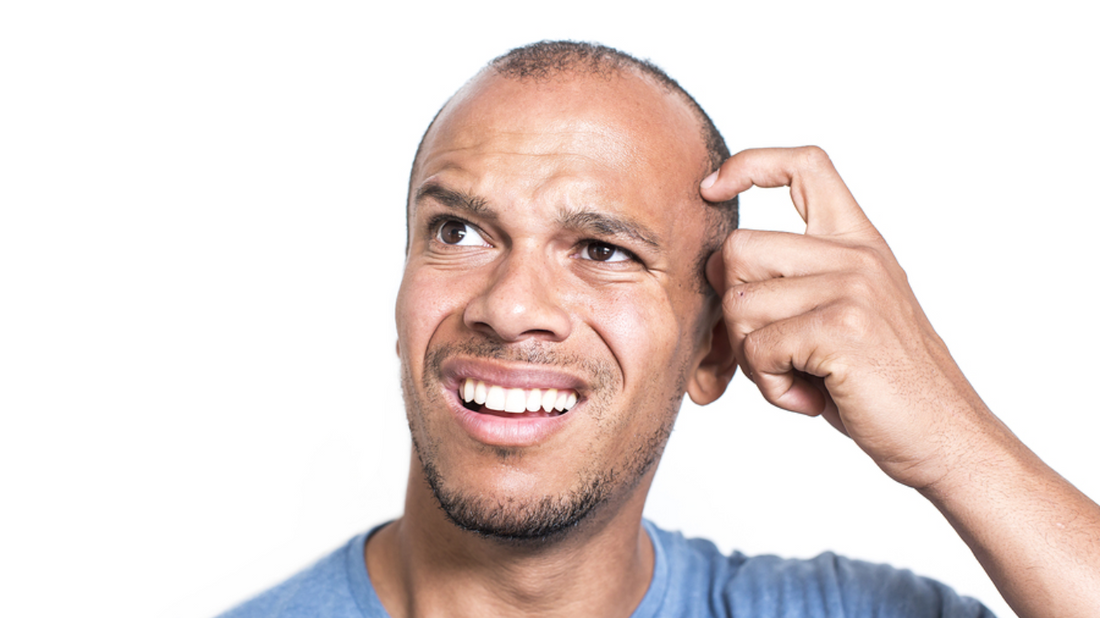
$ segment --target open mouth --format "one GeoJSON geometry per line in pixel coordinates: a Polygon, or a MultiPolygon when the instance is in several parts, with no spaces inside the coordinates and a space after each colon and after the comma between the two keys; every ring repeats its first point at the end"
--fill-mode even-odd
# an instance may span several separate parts
{"type": "Polygon", "coordinates": [[[468,378],[462,381],[457,393],[464,406],[471,411],[482,413],[503,413],[511,415],[528,414],[532,415],[555,416],[568,412],[578,401],[577,393],[570,389],[508,388],[468,378]]]}

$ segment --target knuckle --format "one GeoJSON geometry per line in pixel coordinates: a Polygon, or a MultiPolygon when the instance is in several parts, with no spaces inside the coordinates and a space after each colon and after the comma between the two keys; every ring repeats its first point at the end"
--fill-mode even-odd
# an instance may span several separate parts
{"type": "Polygon", "coordinates": [[[774,405],[778,405],[783,395],[787,392],[790,387],[790,382],[785,379],[772,376],[767,376],[757,380],[757,385],[761,393],[766,400],[774,405]]]}
{"type": "Polygon", "coordinates": [[[723,296],[722,301],[722,307],[725,315],[734,317],[740,314],[748,300],[745,285],[737,285],[727,290],[723,296]]]}
{"type": "Polygon", "coordinates": [[[745,264],[755,242],[754,236],[751,230],[735,229],[729,234],[724,242],[723,251],[723,260],[727,273],[727,281],[738,280],[738,276],[742,271],[741,265],[745,264]]]}
{"type": "Polygon", "coordinates": [[[724,251],[728,254],[735,255],[740,255],[746,252],[747,247],[751,241],[752,235],[751,230],[739,229],[735,229],[730,232],[725,241],[724,251]]]}
{"type": "Polygon", "coordinates": [[[804,166],[809,169],[818,170],[831,169],[833,166],[831,160],[826,152],[818,146],[811,145],[805,146],[799,148],[799,156],[804,166]]]}
{"type": "Polygon", "coordinates": [[[832,327],[839,329],[843,336],[850,340],[858,341],[865,340],[872,330],[872,317],[862,304],[850,300],[833,304],[827,316],[827,320],[832,327]]]}
{"type": "Polygon", "coordinates": [[[843,285],[847,296],[851,298],[871,298],[878,292],[878,286],[871,281],[872,280],[859,271],[854,273],[849,273],[845,276],[843,285]]]}
{"type": "Polygon", "coordinates": [[[755,365],[755,362],[763,350],[767,350],[766,336],[762,335],[761,331],[757,330],[747,334],[743,341],[743,351],[745,358],[749,361],[750,365],[755,365]]]}
{"type": "Polygon", "coordinates": [[[722,307],[725,315],[734,318],[745,315],[752,315],[751,306],[760,296],[761,292],[767,292],[771,282],[765,281],[759,282],[739,283],[727,289],[722,298],[722,307]]]}
{"type": "Polygon", "coordinates": [[[851,248],[857,268],[863,271],[882,271],[884,268],[884,260],[883,256],[877,249],[864,245],[851,248]]]}

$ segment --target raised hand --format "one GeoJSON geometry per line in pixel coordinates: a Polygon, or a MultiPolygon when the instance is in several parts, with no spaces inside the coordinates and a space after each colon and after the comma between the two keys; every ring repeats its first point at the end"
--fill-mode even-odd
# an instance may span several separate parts
{"type": "Polygon", "coordinates": [[[1100,508],[1038,459],[982,403],[927,320],[886,242],[866,217],[822,150],[811,148],[746,150],[733,156],[701,184],[701,196],[710,201],[725,201],[750,188],[789,186],[794,205],[808,226],[805,235],[735,229],[707,264],[707,279],[721,295],[724,324],[736,362],[771,404],[803,414],[823,415],[848,435],[892,478],[917,489],[937,506],[975,554],[1004,596],[1020,616],[1100,616],[1100,508]]]}
{"type": "Polygon", "coordinates": [[[746,150],[728,159],[716,174],[703,183],[702,196],[711,201],[727,200],[751,187],[790,186],[792,202],[807,225],[805,235],[751,230],[735,230],[707,265],[708,281],[721,294],[726,327],[737,363],[769,402],[787,410],[812,415],[821,414],[856,441],[892,478],[918,489],[935,482],[949,470],[953,450],[963,445],[947,438],[953,430],[962,442],[978,423],[996,422],[981,403],[923,313],[889,247],[864,214],[822,150],[810,148],[746,150]]]}

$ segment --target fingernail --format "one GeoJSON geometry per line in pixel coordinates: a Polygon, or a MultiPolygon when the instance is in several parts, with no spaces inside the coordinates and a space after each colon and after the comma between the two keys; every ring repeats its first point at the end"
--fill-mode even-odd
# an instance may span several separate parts
{"type": "Polygon", "coordinates": [[[718,177],[718,171],[715,171],[704,179],[701,183],[701,188],[706,189],[710,188],[716,181],[718,177]]]}

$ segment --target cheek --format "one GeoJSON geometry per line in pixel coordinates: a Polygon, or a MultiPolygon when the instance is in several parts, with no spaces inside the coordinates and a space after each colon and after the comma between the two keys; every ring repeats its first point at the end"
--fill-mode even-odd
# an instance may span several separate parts
{"type": "Polygon", "coordinates": [[[577,304],[588,308],[585,320],[608,347],[621,369],[626,388],[637,382],[652,383],[655,377],[668,373],[670,362],[675,362],[684,333],[680,332],[683,316],[677,315],[668,297],[661,290],[645,290],[634,288],[595,294],[577,304]]]}
{"type": "Polygon", "coordinates": [[[454,314],[461,304],[454,291],[458,287],[452,282],[439,281],[423,268],[419,270],[407,269],[401,283],[395,307],[395,319],[397,328],[399,351],[402,357],[407,361],[412,357],[420,357],[434,333],[448,316],[454,314]]]}

